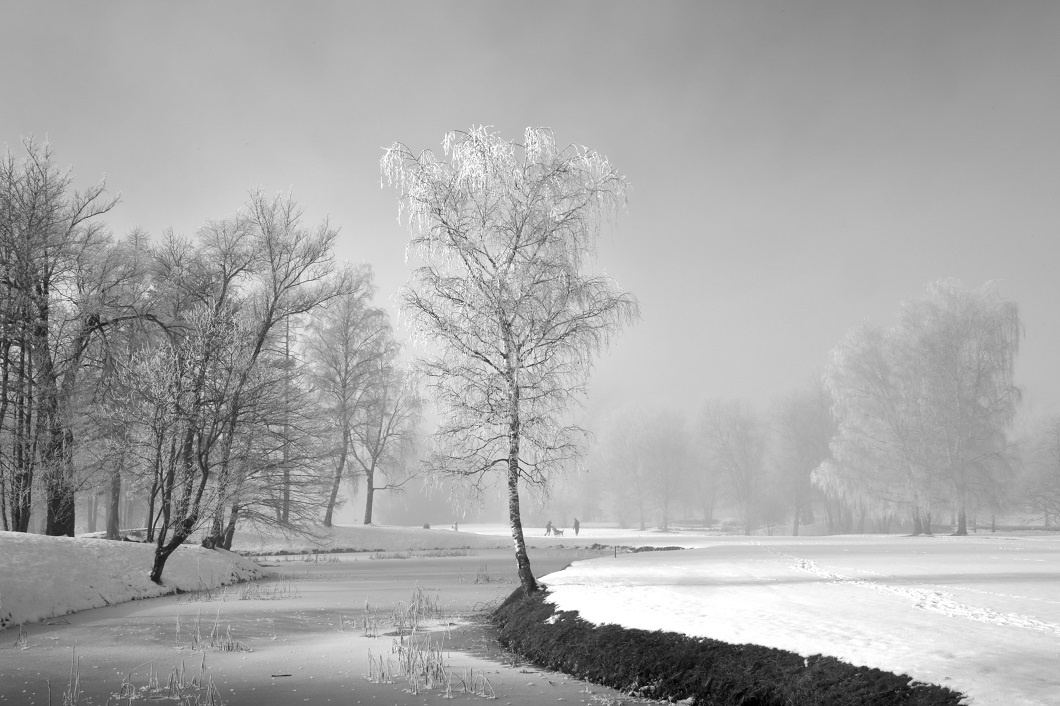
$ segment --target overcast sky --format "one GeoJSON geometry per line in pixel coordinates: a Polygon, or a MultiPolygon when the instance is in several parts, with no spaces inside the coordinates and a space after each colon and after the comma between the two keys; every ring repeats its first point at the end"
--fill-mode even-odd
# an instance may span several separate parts
{"type": "Polygon", "coordinates": [[[1018,373],[1032,405],[1045,409],[1060,400],[1056,371],[1060,354],[1060,3],[910,2],[326,2],[35,3],[8,0],[0,6],[0,141],[17,151],[21,136],[48,137],[59,163],[72,166],[80,185],[103,176],[123,200],[108,220],[117,236],[138,225],[157,237],[166,227],[190,236],[204,220],[233,214],[251,188],[293,191],[314,223],[326,215],[341,229],[340,257],[373,264],[383,303],[407,280],[406,230],[396,223],[396,193],[379,187],[380,148],[398,140],[415,149],[439,149],[444,132],[484,123],[517,140],[527,125],[552,127],[559,141],[584,144],[605,154],[633,184],[628,210],[602,239],[598,264],[641,300],[643,317],[599,360],[592,388],[597,405],[636,400],[695,409],[704,399],[744,397],[760,408],[806,381],[851,326],[865,319],[886,324],[902,300],[920,296],[931,279],[956,276],[972,287],[992,278],[1022,309],[1026,330],[1018,373]]]}

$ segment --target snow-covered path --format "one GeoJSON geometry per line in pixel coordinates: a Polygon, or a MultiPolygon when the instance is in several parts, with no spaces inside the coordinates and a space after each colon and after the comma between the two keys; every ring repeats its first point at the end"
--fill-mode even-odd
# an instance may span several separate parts
{"type": "Polygon", "coordinates": [[[647,553],[586,561],[543,578],[559,608],[579,611],[588,621],[648,629],[662,629],[738,643],[757,643],[809,655],[819,653],[837,656],[851,662],[909,674],[924,681],[940,683],[971,695],[970,704],[1060,704],[1060,537],[979,535],[970,537],[907,538],[903,537],[719,538],[708,547],[691,551],[647,553]]]}

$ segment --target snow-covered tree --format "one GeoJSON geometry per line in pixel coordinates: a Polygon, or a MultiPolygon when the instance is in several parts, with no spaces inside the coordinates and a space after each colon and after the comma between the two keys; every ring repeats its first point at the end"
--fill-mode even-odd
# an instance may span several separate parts
{"type": "MultiPolygon", "coordinates": [[[[288,524],[283,513],[303,490],[312,496],[319,485],[309,471],[307,430],[297,422],[296,410],[306,407],[296,398],[290,358],[286,354],[286,323],[318,307],[347,288],[345,278],[333,276],[332,244],[338,232],[325,223],[313,228],[302,226],[300,209],[292,198],[254,193],[243,210],[233,217],[209,222],[199,230],[196,243],[169,236],[156,250],[154,269],[170,338],[160,345],[144,350],[128,367],[125,383],[128,393],[116,412],[141,428],[142,445],[148,449],[150,488],[148,529],[157,545],[150,579],[159,583],[167,558],[197,530],[206,527],[205,545],[228,545],[238,517],[258,516],[262,507],[274,510],[277,523],[288,524]]],[[[299,505],[316,510],[322,503],[309,496],[299,505]]]]}
{"type": "Polygon", "coordinates": [[[417,154],[398,142],[386,150],[381,162],[383,177],[399,190],[400,215],[407,217],[412,233],[410,251],[421,259],[401,300],[419,340],[433,349],[421,360],[423,377],[443,417],[426,463],[436,473],[461,475],[480,487],[491,470],[500,467],[506,480],[510,523],[521,585],[528,594],[538,589],[526,553],[519,508],[519,482],[546,486],[552,473],[579,457],[578,429],[566,422],[568,406],[583,392],[593,357],[623,325],[638,316],[637,302],[606,277],[589,271],[601,225],[625,199],[626,181],[603,156],[589,148],[558,147],[550,129],[527,128],[522,145],[507,141],[482,126],[466,132],[448,132],[443,141],[444,160],[427,151],[417,154]]]}
{"type": "Polygon", "coordinates": [[[997,496],[1012,474],[1007,455],[1007,435],[1023,396],[1013,379],[1022,329],[1016,304],[1002,298],[995,284],[989,282],[976,289],[967,289],[957,280],[941,280],[931,284],[925,297],[903,307],[901,326],[921,363],[921,404],[927,407],[925,414],[932,422],[942,462],[940,468],[946,483],[950,504],[957,514],[956,534],[967,534],[966,510],[997,496]]]}
{"type": "Polygon", "coordinates": [[[834,350],[825,378],[834,399],[839,431],[832,446],[834,459],[822,465],[814,476],[820,485],[861,505],[882,509],[901,507],[911,512],[915,533],[931,531],[933,509],[941,505],[954,509],[958,519],[957,533],[966,534],[966,510],[970,502],[989,503],[1011,472],[1007,456],[1007,432],[1020,402],[1020,391],[1012,379],[1021,329],[1016,306],[1002,298],[992,283],[971,291],[951,279],[930,284],[926,297],[902,305],[898,324],[888,329],[859,326],[834,350]]]}

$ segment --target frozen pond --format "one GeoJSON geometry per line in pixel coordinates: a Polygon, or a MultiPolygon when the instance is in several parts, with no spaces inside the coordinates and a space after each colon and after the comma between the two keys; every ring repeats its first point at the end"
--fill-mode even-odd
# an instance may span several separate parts
{"type": "MultiPolygon", "coordinates": [[[[204,594],[183,594],[84,611],[28,626],[25,643],[15,644],[18,628],[0,633],[0,703],[22,706],[48,704],[48,681],[52,691],[52,703],[61,703],[61,693],[67,688],[72,653],[80,657],[81,704],[104,705],[130,671],[139,666],[130,681],[135,685],[144,685],[150,664],[162,681],[183,662],[190,674],[198,674],[203,659],[225,705],[286,706],[299,703],[395,704],[454,703],[434,691],[410,694],[405,683],[380,684],[367,681],[369,653],[390,656],[394,636],[365,637],[364,623],[366,616],[383,632],[392,631],[390,618],[396,605],[408,601],[417,584],[435,598],[448,619],[465,624],[468,613],[503,600],[515,588],[514,559],[509,549],[486,549],[454,556],[424,556],[430,552],[397,553],[404,558],[374,558],[368,553],[324,555],[309,563],[299,556],[268,559],[269,581],[231,586],[204,594]],[[250,650],[193,649],[197,637],[208,643],[215,622],[220,633],[250,650]]],[[[495,645],[485,640],[483,628],[470,626],[452,631],[450,639],[443,643],[446,665],[455,675],[484,675],[504,703],[529,704],[561,699],[574,704],[616,696],[615,692],[521,664],[507,664],[495,645]]],[[[596,555],[584,550],[536,549],[530,556],[538,573],[558,570],[574,559],[596,555]]],[[[480,697],[458,693],[455,702],[483,701],[480,697]]]]}

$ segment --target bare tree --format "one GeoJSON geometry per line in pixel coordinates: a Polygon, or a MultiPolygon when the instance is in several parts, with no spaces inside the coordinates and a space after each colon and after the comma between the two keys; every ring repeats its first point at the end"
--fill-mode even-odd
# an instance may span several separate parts
{"type": "Polygon", "coordinates": [[[740,508],[744,517],[746,535],[750,534],[756,523],[756,511],[763,496],[766,444],[766,426],[744,403],[712,401],[705,404],[700,415],[699,430],[709,462],[721,470],[725,477],[728,490],[740,508]]]}
{"type": "Polygon", "coordinates": [[[366,490],[364,524],[372,524],[375,493],[381,491],[400,491],[405,484],[417,476],[411,467],[417,448],[418,431],[422,408],[422,403],[415,378],[395,366],[392,357],[375,360],[376,370],[372,380],[371,391],[352,428],[354,443],[350,448],[350,453],[364,478],[366,490]]]}
{"type": "Polygon", "coordinates": [[[322,409],[329,418],[335,458],[330,492],[323,519],[324,527],[331,527],[334,510],[339,503],[339,490],[350,460],[356,435],[363,430],[368,414],[367,409],[375,403],[371,398],[380,394],[378,387],[385,382],[380,375],[380,370],[390,363],[380,364],[396,353],[397,345],[393,338],[388,317],[383,309],[370,305],[374,291],[370,267],[364,266],[350,271],[349,278],[352,283],[349,290],[336,298],[320,311],[310,326],[311,334],[306,343],[307,358],[312,369],[313,385],[321,399],[322,409]]]}
{"type": "Polygon", "coordinates": [[[793,515],[792,536],[798,536],[800,523],[805,515],[812,515],[813,486],[812,481],[813,471],[831,456],[830,444],[836,432],[835,418],[832,413],[832,399],[820,376],[814,376],[804,388],[788,396],[779,402],[775,413],[775,423],[777,431],[777,455],[778,473],[783,491],[793,515]]]}
{"type": "Polygon", "coordinates": [[[252,503],[264,501],[258,490],[273,488],[276,482],[264,482],[263,473],[280,472],[284,484],[290,479],[288,437],[268,447],[275,435],[264,434],[263,428],[289,425],[284,401],[280,403],[281,419],[269,419],[265,411],[285,399],[288,360],[284,353],[284,323],[324,303],[345,288],[344,279],[332,277],[332,245],[337,233],[325,223],[313,229],[301,226],[301,213],[293,199],[253,193],[245,209],[232,218],[210,222],[200,230],[197,246],[171,237],[157,251],[157,276],[172,315],[171,338],[158,348],[146,351],[130,369],[128,408],[132,419],[143,420],[145,445],[150,449],[152,476],[149,527],[157,547],[150,578],[159,583],[167,558],[203,524],[209,523],[205,544],[218,547],[230,542],[237,518],[252,503]],[[269,449],[265,464],[253,463],[252,450],[263,442],[269,449]],[[281,463],[274,462],[278,448],[281,463]]]}
{"type": "Polygon", "coordinates": [[[1052,517],[1060,520],[1060,417],[1053,416],[1038,423],[1031,431],[1021,445],[1022,457],[1019,494],[1029,507],[1041,515],[1045,527],[1050,526],[1052,517]]]}
{"type": "Polygon", "coordinates": [[[417,155],[398,142],[386,150],[381,162],[383,176],[399,190],[400,214],[406,214],[412,231],[411,250],[422,259],[402,297],[403,307],[420,338],[438,351],[422,359],[422,375],[444,417],[427,464],[437,473],[461,475],[479,485],[487,473],[499,465],[506,475],[509,517],[521,585],[527,594],[537,589],[525,548],[519,506],[519,482],[545,486],[552,473],[578,457],[577,428],[564,422],[566,409],[583,391],[593,356],[623,324],[638,316],[634,297],[620,292],[609,278],[587,273],[601,224],[625,198],[626,181],[600,153],[582,148],[558,148],[550,130],[528,128],[521,146],[481,128],[446,134],[442,147],[449,161],[440,161],[429,151],[417,155]]]}
{"type": "Polygon", "coordinates": [[[634,409],[626,409],[613,412],[600,420],[601,427],[593,453],[593,463],[596,473],[607,479],[607,491],[614,514],[621,526],[625,527],[634,518],[641,532],[645,530],[652,511],[651,494],[652,479],[639,437],[642,416],[634,409]]]}
{"type": "Polygon", "coordinates": [[[14,448],[11,484],[7,486],[13,529],[25,530],[28,525],[31,489],[39,470],[47,513],[46,533],[56,535],[73,535],[75,525],[74,496],[79,483],[75,469],[75,426],[78,411],[74,401],[83,369],[90,364],[93,346],[112,329],[147,315],[144,278],[135,235],[127,242],[112,244],[100,218],[116,205],[117,198],[107,198],[103,181],[83,191],[73,190],[71,174],[55,166],[48,145],[25,141],[26,157],[17,160],[9,151],[0,162],[0,268],[2,272],[3,334],[0,344],[3,396],[0,402],[0,429],[8,419],[8,404],[13,402],[13,428],[8,427],[14,448]]]}
{"type": "Polygon", "coordinates": [[[673,410],[660,410],[648,415],[641,429],[640,442],[643,457],[647,462],[650,479],[650,496],[654,503],[661,530],[669,530],[675,512],[683,506],[688,495],[691,464],[690,446],[685,420],[682,414],[673,410]]]}

